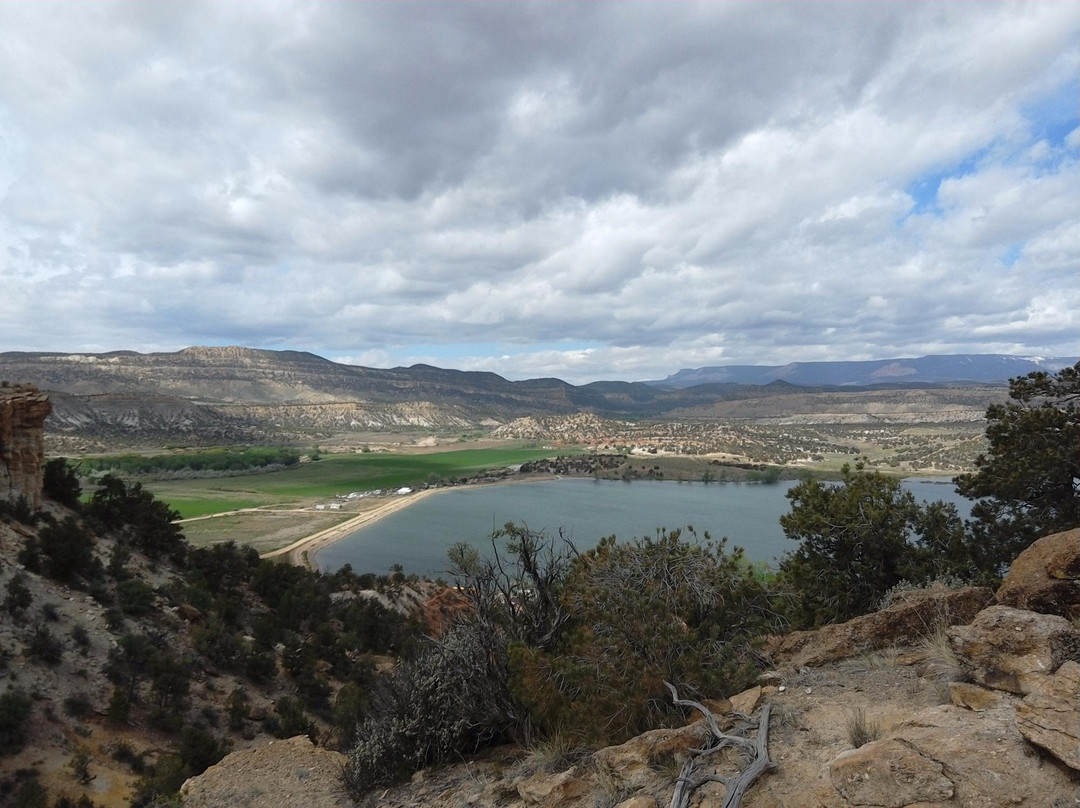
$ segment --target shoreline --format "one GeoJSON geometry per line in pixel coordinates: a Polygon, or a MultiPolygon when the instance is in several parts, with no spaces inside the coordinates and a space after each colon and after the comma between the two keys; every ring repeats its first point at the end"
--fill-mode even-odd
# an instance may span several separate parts
{"type": "Polygon", "coordinates": [[[284,547],[260,555],[266,559],[285,556],[288,563],[304,566],[312,570],[316,569],[311,560],[312,554],[334,543],[367,525],[378,521],[434,494],[451,489],[449,487],[428,489],[397,497],[391,501],[357,515],[339,524],[301,538],[284,547]]]}
{"type": "MultiPolygon", "coordinates": [[[[401,496],[355,516],[339,524],[306,536],[280,548],[261,554],[260,558],[270,559],[285,556],[288,563],[305,567],[315,572],[312,556],[320,550],[346,537],[356,531],[400,511],[433,495],[458,488],[472,486],[445,486],[426,489],[401,496]]],[[[497,486],[556,480],[559,476],[542,474],[525,478],[510,478],[474,484],[488,486],[497,486]]]]}
{"type": "MultiPolygon", "coordinates": [[[[312,555],[362,528],[377,522],[433,495],[465,486],[446,486],[426,489],[401,496],[355,516],[339,524],[301,538],[283,547],[261,554],[261,558],[271,559],[286,556],[286,563],[298,565],[316,571],[312,555]]],[[[472,485],[497,486],[559,480],[564,477],[573,478],[580,475],[561,475],[540,474],[523,478],[517,477],[478,483],[472,485]]],[[[937,473],[924,473],[900,475],[904,479],[911,477],[924,479],[928,482],[939,482],[937,473]]],[[[194,517],[191,521],[227,514],[213,514],[208,516],[194,517]]],[[[667,482],[679,484],[674,480],[654,480],[654,482],[667,482]]],[[[946,482],[949,478],[941,475],[940,482],[946,482]]],[[[715,481],[718,485],[728,481],[715,481]]]]}

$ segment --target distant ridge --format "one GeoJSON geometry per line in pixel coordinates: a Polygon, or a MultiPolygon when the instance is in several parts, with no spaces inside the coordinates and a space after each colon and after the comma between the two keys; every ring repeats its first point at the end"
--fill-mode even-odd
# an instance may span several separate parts
{"type": "MultiPolygon", "coordinates": [[[[947,383],[921,382],[907,368],[907,360],[868,364],[887,368],[868,385],[859,387],[848,373],[841,384],[809,384],[797,365],[759,371],[748,384],[728,381],[701,383],[693,376],[709,370],[685,371],[682,384],[658,385],[639,382],[606,381],[577,386],[552,378],[511,381],[493,373],[444,369],[426,365],[380,369],[338,364],[308,352],[198,346],[171,353],[0,353],[0,378],[33,383],[50,394],[54,407],[48,427],[52,434],[78,439],[182,442],[186,444],[312,440],[351,430],[434,429],[457,433],[492,427],[518,418],[586,413],[614,419],[711,419],[830,418],[844,421],[980,421],[988,403],[1004,396],[1004,385],[964,384],[946,373],[947,383]]],[[[1013,363],[995,374],[1003,378],[1027,372],[1029,365],[1013,363]]]]}
{"type": "Polygon", "coordinates": [[[1017,356],[997,354],[957,354],[866,361],[796,362],[781,366],[745,365],[713,366],[681,370],[665,379],[646,383],[670,389],[683,389],[704,384],[725,383],[748,385],[765,385],[779,381],[801,386],[868,386],[885,384],[998,383],[1036,371],[1052,372],[1076,364],[1077,358],[1017,356]]]}

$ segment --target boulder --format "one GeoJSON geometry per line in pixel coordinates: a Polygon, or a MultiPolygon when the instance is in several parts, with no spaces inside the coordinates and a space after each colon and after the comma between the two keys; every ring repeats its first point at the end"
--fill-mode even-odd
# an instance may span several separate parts
{"type": "Polygon", "coordinates": [[[650,796],[638,795],[630,798],[619,803],[615,808],[659,808],[656,799],[650,796]]]}
{"type": "Polygon", "coordinates": [[[1048,752],[1074,770],[1080,771],[1080,664],[1071,661],[1063,664],[1056,673],[1034,684],[1034,688],[1016,708],[1017,726],[1021,734],[1030,741],[1048,752]]]}
{"type": "Polygon", "coordinates": [[[1023,694],[1031,692],[1032,680],[1055,672],[1061,664],[1069,660],[1080,660],[1080,632],[1061,616],[1041,614],[998,605],[990,607],[981,612],[969,626],[951,626],[946,632],[950,646],[956,654],[962,670],[977,682],[988,687],[1023,694]]]}
{"type": "Polygon", "coordinates": [[[340,753],[315,747],[305,735],[281,741],[275,741],[258,748],[232,753],[200,775],[186,781],[179,791],[184,808],[330,808],[350,808],[354,803],[345,796],[340,775],[347,758],[340,753]]]}
{"type": "Polygon", "coordinates": [[[623,744],[598,750],[593,757],[594,761],[617,778],[623,786],[633,789],[638,789],[649,785],[655,776],[652,765],[663,758],[675,755],[681,755],[703,743],[708,736],[708,731],[703,722],[699,721],[678,729],[660,729],[647,732],[632,739],[623,744]]]}
{"type": "Polygon", "coordinates": [[[1071,617],[1080,611],[1080,528],[1044,537],[1033,543],[1016,558],[996,595],[996,601],[1000,604],[1033,611],[1071,617]]]}
{"type": "Polygon", "coordinates": [[[589,791],[589,785],[584,781],[574,776],[573,770],[568,770],[558,773],[538,772],[516,784],[516,789],[520,797],[526,804],[544,806],[558,806],[583,795],[589,791]]]}
{"type": "Polygon", "coordinates": [[[876,741],[842,754],[829,764],[829,774],[832,785],[849,804],[861,806],[880,806],[884,808],[903,808],[915,803],[932,803],[951,799],[955,790],[953,782],[943,774],[943,764],[925,756],[916,749],[900,740],[891,739],[876,741]]]}
{"type": "Polygon", "coordinates": [[[993,598],[993,593],[984,587],[969,587],[953,590],[940,586],[902,593],[897,602],[878,612],[855,618],[842,624],[830,625],[814,631],[801,631],[770,639],[765,651],[775,662],[797,668],[803,666],[815,667],[887,647],[914,643],[940,625],[968,624],[993,598]]]}
{"type": "Polygon", "coordinates": [[[760,686],[756,686],[731,697],[730,698],[731,711],[745,715],[751,715],[757,708],[762,699],[764,689],[760,686]]]}
{"type": "Polygon", "coordinates": [[[980,712],[993,709],[1001,704],[1002,698],[1002,693],[973,684],[962,682],[949,682],[948,685],[951,703],[957,706],[980,712]]]}

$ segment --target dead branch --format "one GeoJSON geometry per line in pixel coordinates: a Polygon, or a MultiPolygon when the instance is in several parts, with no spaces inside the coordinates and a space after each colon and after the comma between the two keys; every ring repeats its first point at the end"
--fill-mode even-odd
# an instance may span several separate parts
{"type": "Polygon", "coordinates": [[[680,772],[669,808],[687,808],[690,798],[694,791],[706,782],[720,782],[726,787],[726,794],[722,808],[739,808],[742,797],[758,777],[774,765],[769,758],[767,746],[771,705],[767,704],[762,708],[758,722],[756,737],[754,741],[740,735],[726,733],[721,730],[713,714],[703,705],[698,702],[679,698],[677,690],[671,683],[664,682],[671,693],[675,705],[694,709],[702,715],[711,734],[711,744],[702,748],[689,750],[689,755],[680,772]],[[700,759],[730,746],[734,747],[750,756],[750,764],[734,778],[715,774],[694,776],[694,771],[700,759]]]}

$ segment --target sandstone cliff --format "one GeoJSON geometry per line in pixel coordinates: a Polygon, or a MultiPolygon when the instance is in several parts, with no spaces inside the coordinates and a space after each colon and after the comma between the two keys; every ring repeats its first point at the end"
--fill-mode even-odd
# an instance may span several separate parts
{"type": "Polygon", "coordinates": [[[12,500],[24,495],[33,509],[40,507],[42,487],[42,473],[44,462],[44,423],[51,411],[51,405],[47,396],[31,385],[10,386],[5,383],[0,389],[0,498],[12,500]]]}

